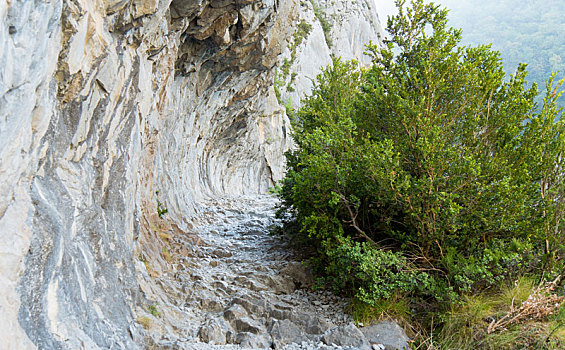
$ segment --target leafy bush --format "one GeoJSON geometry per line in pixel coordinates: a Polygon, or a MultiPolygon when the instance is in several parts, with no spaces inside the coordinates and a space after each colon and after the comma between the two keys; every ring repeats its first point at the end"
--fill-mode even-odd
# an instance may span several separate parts
{"type": "Polygon", "coordinates": [[[368,304],[375,304],[395,293],[426,299],[431,295],[437,300],[456,299],[460,293],[486,289],[525,273],[553,270],[561,266],[563,218],[563,152],[565,148],[563,128],[555,102],[560,95],[550,78],[543,106],[536,106],[537,85],[528,86],[526,65],[520,65],[513,76],[505,79],[499,54],[488,46],[460,47],[461,31],[447,27],[447,11],[422,0],[414,0],[408,9],[398,0],[399,14],[388,23],[388,39],[384,48],[368,45],[373,65],[363,69],[355,62],[343,62],[338,58],[319,75],[311,96],[305,100],[294,125],[296,149],[287,154],[288,171],[279,194],[286,210],[294,214],[301,235],[308,238],[318,251],[315,261],[333,287],[368,304]]]}
{"type": "Polygon", "coordinates": [[[329,263],[325,268],[327,279],[336,291],[340,292],[346,289],[354,288],[356,292],[355,297],[368,305],[375,306],[379,304],[381,299],[389,299],[398,294],[405,293],[411,293],[417,290],[430,290],[430,280],[427,274],[411,268],[406,258],[399,253],[376,248],[370,244],[355,242],[349,237],[339,237],[335,245],[325,247],[329,263]]]}
{"type": "Polygon", "coordinates": [[[447,277],[460,292],[469,292],[499,285],[505,281],[519,278],[525,271],[532,271],[535,266],[537,260],[537,256],[535,256],[533,246],[527,242],[523,242],[514,239],[509,242],[497,239],[487,242],[487,247],[479,247],[473,252],[466,255],[462,253],[454,247],[448,247],[447,251],[441,261],[441,265],[447,273],[447,277]]]}

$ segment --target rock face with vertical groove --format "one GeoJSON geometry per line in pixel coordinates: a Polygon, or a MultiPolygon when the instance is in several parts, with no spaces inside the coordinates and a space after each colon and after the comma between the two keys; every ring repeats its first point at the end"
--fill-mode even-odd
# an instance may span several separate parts
{"type": "Polygon", "coordinates": [[[301,98],[310,93],[313,86],[313,81],[320,72],[322,68],[330,64],[333,56],[340,57],[345,60],[357,60],[363,65],[370,64],[370,57],[364,54],[366,45],[372,43],[380,46],[383,34],[375,6],[375,0],[338,1],[330,0],[310,0],[300,2],[299,16],[296,22],[297,27],[282,55],[281,66],[277,71],[277,75],[275,80],[281,100],[288,106],[299,108],[301,98]],[[308,35],[297,35],[301,31],[306,31],[308,35]]]}
{"type": "MultiPolygon", "coordinates": [[[[330,35],[334,45],[329,49],[310,1],[248,0],[13,0],[0,2],[0,309],[2,313],[0,336],[7,349],[135,349],[147,346],[147,321],[143,315],[157,295],[166,295],[166,302],[174,304],[185,295],[169,295],[158,277],[173,273],[171,251],[178,248],[181,254],[191,253],[174,246],[174,237],[190,233],[203,210],[203,201],[222,196],[263,193],[284,175],[284,151],[291,147],[290,126],[280,95],[274,88],[275,72],[289,51],[298,24],[305,18],[312,21],[313,29],[296,51],[292,70],[299,73],[294,100],[308,91],[307,78],[328,61],[330,52],[356,58],[366,39],[378,38],[379,30],[375,9],[364,0],[313,3],[324,8],[327,20],[335,24],[330,35]],[[327,48],[313,56],[317,44],[327,48]]],[[[162,313],[159,333],[176,335],[183,333],[162,313]]]]}

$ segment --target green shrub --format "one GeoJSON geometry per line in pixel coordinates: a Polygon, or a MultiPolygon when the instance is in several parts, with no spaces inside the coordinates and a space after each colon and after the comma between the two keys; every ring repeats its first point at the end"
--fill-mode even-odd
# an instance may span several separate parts
{"type": "Polygon", "coordinates": [[[499,54],[488,46],[460,47],[461,31],[447,27],[447,11],[422,0],[414,0],[408,9],[399,0],[400,13],[389,23],[386,47],[368,46],[373,63],[369,68],[360,68],[356,62],[343,62],[338,58],[319,75],[311,96],[305,99],[294,124],[296,149],[287,154],[288,171],[279,193],[285,209],[293,214],[300,232],[319,251],[314,259],[332,287],[370,305],[392,296],[393,291],[416,299],[455,300],[460,293],[487,289],[526,273],[556,272],[562,265],[563,170],[564,132],[555,101],[559,96],[550,78],[543,106],[536,106],[537,86],[528,86],[526,66],[520,65],[513,76],[506,79],[499,54]]]}
{"type": "Polygon", "coordinates": [[[486,247],[477,247],[472,253],[464,254],[454,246],[449,246],[441,260],[440,264],[448,274],[448,279],[459,292],[470,292],[474,290],[478,290],[500,285],[503,281],[516,279],[526,271],[534,270],[539,263],[539,257],[534,253],[534,249],[531,243],[513,239],[509,242],[497,239],[488,242],[486,247]]]}
{"type": "Polygon", "coordinates": [[[329,262],[325,269],[327,280],[337,293],[354,289],[356,299],[372,306],[378,305],[381,299],[389,299],[398,294],[412,293],[416,290],[426,291],[430,289],[430,280],[427,274],[416,270],[408,264],[406,258],[399,253],[375,248],[372,244],[355,242],[349,237],[339,237],[333,245],[327,241],[324,247],[329,262]]]}

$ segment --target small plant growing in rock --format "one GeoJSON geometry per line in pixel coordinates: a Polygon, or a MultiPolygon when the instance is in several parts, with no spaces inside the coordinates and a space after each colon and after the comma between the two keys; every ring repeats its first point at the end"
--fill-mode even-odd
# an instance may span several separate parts
{"type": "MultiPolygon", "coordinates": [[[[164,214],[168,213],[168,209],[165,207],[163,205],[159,200],[157,197],[157,199],[157,213],[160,219],[161,218],[162,218],[164,214]]],[[[159,192],[158,190],[155,192],[156,196],[158,196],[159,192]]]]}
{"type": "Polygon", "coordinates": [[[308,36],[312,29],[312,25],[308,24],[306,21],[302,20],[298,25],[296,30],[294,34],[295,45],[297,46],[301,44],[304,39],[308,36]]]}
{"type": "Polygon", "coordinates": [[[274,78],[274,84],[273,84],[275,92],[276,97],[279,104],[282,104],[283,102],[281,95],[280,88],[284,86],[285,81],[284,80],[281,76],[278,71],[278,69],[275,69],[274,78]]]}
{"type": "Polygon", "coordinates": [[[281,66],[281,73],[280,77],[275,70],[275,90],[278,100],[282,105],[279,88],[285,85],[287,79],[290,75],[290,80],[286,86],[286,90],[290,92],[295,91],[293,86],[292,86],[298,73],[291,73],[290,70],[296,59],[296,52],[298,47],[308,36],[312,29],[312,25],[303,20],[296,26],[296,28],[292,37],[292,41],[289,47],[290,51],[290,58],[285,58],[281,66]]]}
{"type": "Polygon", "coordinates": [[[268,191],[269,194],[278,194],[282,190],[282,186],[281,188],[280,184],[275,184],[275,186],[269,188],[268,191]]]}
{"type": "Polygon", "coordinates": [[[158,304],[156,303],[152,305],[151,304],[148,308],[148,310],[154,317],[158,317],[160,314],[157,307],[158,304]]]}
{"type": "Polygon", "coordinates": [[[290,98],[285,101],[284,105],[286,112],[287,115],[291,121],[291,122],[293,121],[295,116],[295,112],[291,102],[290,98]]]}

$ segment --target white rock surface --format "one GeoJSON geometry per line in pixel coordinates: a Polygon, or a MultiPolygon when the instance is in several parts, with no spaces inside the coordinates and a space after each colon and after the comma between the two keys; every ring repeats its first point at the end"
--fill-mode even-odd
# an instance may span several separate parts
{"type": "Polygon", "coordinates": [[[54,87],[51,80],[56,67],[57,57],[60,46],[60,28],[57,24],[61,10],[61,4],[58,0],[48,3],[20,2],[11,4],[3,0],[0,4],[0,82],[0,287],[0,309],[2,316],[0,323],[0,337],[6,349],[32,348],[31,342],[19,325],[18,314],[21,302],[17,287],[19,280],[24,268],[23,261],[28,249],[33,230],[30,226],[32,207],[29,188],[31,179],[35,174],[38,161],[47,146],[40,142],[53,115],[54,103],[54,87]]]}
{"type": "Polygon", "coordinates": [[[322,69],[330,64],[332,55],[348,60],[354,59],[365,65],[370,63],[370,57],[364,54],[366,45],[371,42],[380,46],[383,34],[375,6],[374,0],[359,0],[355,1],[341,0],[304,0],[300,2],[301,9],[297,23],[303,22],[311,25],[312,29],[302,43],[296,46],[293,59],[293,36],[282,55],[283,59],[290,63],[289,73],[285,74],[282,68],[278,70],[277,78],[282,102],[291,104],[295,109],[299,108],[301,99],[310,94],[313,86],[313,82],[322,69]],[[326,33],[324,33],[322,22],[326,22],[326,33]]]}
{"type": "MultiPolygon", "coordinates": [[[[334,11],[356,21],[335,28],[335,41],[344,48],[328,50],[312,11],[293,0],[71,0],[27,1],[11,0],[0,2],[0,296],[2,349],[134,349],[144,347],[146,333],[139,323],[139,307],[147,303],[149,291],[163,293],[155,278],[172,272],[165,253],[171,232],[190,231],[203,209],[202,201],[227,195],[262,193],[284,174],[283,151],[291,147],[290,123],[276,97],[273,85],[274,69],[300,17],[312,19],[315,30],[299,53],[294,72],[304,71],[297,82],[298,98],[308,91],[308,78],[329,61],[330,51],[356,56],[371,27],[377,33],[378,23],[357,16],[355,11],[367,11],[364,0],[356,0],[354,12],[343,12],[339,0],[334,11]],[[158,209],[168,209],[165,219],[159,218],[158,209]]],[[[162,333],[176,332],[164,321],[162,333]]]]}

